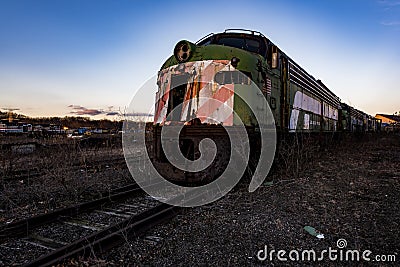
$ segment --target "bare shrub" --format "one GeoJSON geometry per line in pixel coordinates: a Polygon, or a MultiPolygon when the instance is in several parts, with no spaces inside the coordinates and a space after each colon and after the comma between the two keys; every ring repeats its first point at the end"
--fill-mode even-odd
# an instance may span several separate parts
{"type": "Polygon", "coordinates": [[[278,175],[296,179],[298,178],[302,170],[303,170],[312,164],[313,157],[317,154],[321,147],[321,143],[318,136],[308,133],[297,133],[295,134],[286,136],[280,139],[278,143],[276,160],[274,169],[277,171],[278,175]]]}

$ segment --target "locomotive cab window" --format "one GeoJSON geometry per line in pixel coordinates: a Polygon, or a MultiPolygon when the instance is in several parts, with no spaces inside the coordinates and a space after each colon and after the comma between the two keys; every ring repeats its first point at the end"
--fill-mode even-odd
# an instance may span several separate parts
{"type": "Polygon", "coordinates": [[[218,40],[217,44],[227,46],[243,49],[249,51],[249,52],[258,53],[260,49],[260,43],[256,40],[243,38],[229,37],[223,37],[218,40]]]}
{"type": "Polygon", "coordinates": [[[263,37],[247,34],[231,34],[223,33],[221,34],[213,34],[212,36],[202,39],[196,43],[199,46],[205,46],[213,44],[217,45],[221,45],[231,47],[242,49],[253,53],[257,53],[266,58],[266,41],[265,37],[263,37]]]}
{"type": "Polygon", "coordinates": [[[270,47],[269,45],[268,52],[267,61],[268,63],[271,67],[273,69],[279,68],[279,53],[278,49],[275,45],[271,45],[270,47]]]}
{"type": "Polygon", "coordinates": [[[219,39],[217,44],[227,46],[243,49],[244,49],[245,45],[244,39],[239,38],[235,38],[225,37],[219,39]]]}
{"type": "Polygon", "coordinates": [[[250,39],[246,39],[246,50],[249,50],[247,51],[258,53],[260,49],[260,43],[258,41],[250,39]]]}

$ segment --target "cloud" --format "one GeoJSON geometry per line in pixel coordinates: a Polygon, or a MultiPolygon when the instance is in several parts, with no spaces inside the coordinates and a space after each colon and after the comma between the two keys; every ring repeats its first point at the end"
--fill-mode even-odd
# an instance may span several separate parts
{"type": "MultiPolygon", "coordinates": [[[[108,106],[107,109],[109,110],[105,111],[102,109],[88,108],[78,105],[71,105],[73,104],[67,106],[73,110],[69,113],[71,114],[75,114],[79,116],[87,115],[92,116],[100,115],[103,114],[106,116],[114,116],[122,114],[119,111],[111,110],[115,107],[113,106],[108,106]]],[[[135,115],[138,116],[146,116],[144,115],[135,115]]],[[[137,113],[140,114],[142,113],[137,113]]]]}
{"type": "Polygon", "coordinates": [[[104,114],[107,116],[113,116],[118,114],[118,112],[112,111],[111,110],[112,107],[108,107],[110,110],[106,112],[104,110],[100,109],[88,108],[77,105],[69,105],[68,107],[73,109],[74,110],[69,113],[74,114],[81,116],[85,115],[94,116],[102,114],[104,114]]]}
{"type": "Polygon", "coordinates": [[[73,111],[69,112],[72,114],[81,115],[87,115],[94,116],[105,113],[101,110],[95,109],[90,109],[80,106],[75,106],[71,105],[67,107],[69,107],[77,111],[73,111]]]}
{"type": "Polygon", "coordinates": [[[93,109],[85,109],[87,110],[82,110],[75,112],[75,114],[80,115],[89,115],[93,116],[101,114],[103,114],[103,112],[99,110],[93,109]]]}
{"type": "Polygon", "coordinates": [[[400,5],[400,1],[395,1],[385,0],[382,0],[378,1],[378,3],[384,6],[389,7],[399,6],[400,5]]]}
{"type": "Polygon", "coordinates": [[[381,25],[386,26],[399,26],[400,24],[400,20],[395,16],[393,16],[396,11],[400,8],[400,0],[379,0],[378,3],[384,8],[383,10],[388,13],[387,14],[386,18],[380,22],[381,25]]]}
{"type": "Polygon", "coordinates": [[[124,114],[125,116],[140,117],[150,117],[154,116],[154,114],[146,113],[136,112],[132,112],[134,113],[128,113],[124,114]]]}
{"type": "Polygon", "coordinates": [[[396,26],[400,25],[400,21],[385,21],[380,23],[382,24],[380,25],[387,26],[396,26]]]}
{"type": "Polygon", "coordinates": [[[110,111],[112,112],[108,112],[107,111],[106,116],[113,116],[118,115],[121,113],[114,111],[110,111]]]}

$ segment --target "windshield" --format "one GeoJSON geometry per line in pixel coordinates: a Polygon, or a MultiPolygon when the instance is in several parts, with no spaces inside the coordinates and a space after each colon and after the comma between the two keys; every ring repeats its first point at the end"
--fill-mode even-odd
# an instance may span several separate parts
{"type": "Polygon", "coordinates": [[[244,38],[228,37],[222,37],[224,38],[220,38],[217,42],[217,44],[222,45],[239,48],[242,49],[252,52],[259,53],[260,43],[256,40],[244,38]]]}
{"type": "Polygon", "coordinates": [[[261,37],[244,34],[226,34],[215,34],[209,37],[200,40],[197,45],[201,46],[205,46],[213,44],[222,45],[242,49],[251,52],[260,54],[265,57],[266,55],[266,45],[261,37]]]}

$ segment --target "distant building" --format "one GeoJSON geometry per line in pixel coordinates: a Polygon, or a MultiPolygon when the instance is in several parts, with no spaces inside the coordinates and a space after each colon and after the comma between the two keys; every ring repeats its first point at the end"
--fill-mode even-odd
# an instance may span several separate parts
{"type": "Polygon", "coordinates": [[[7,125],[3,123],[0,123],[0,132],[6,132],[7,128],[7,125]]]}
{"type": "Polygon", "coordinates": [[[32,130],[32,126],[31,124],[21,123],[22,122],[7,124],[9,123],[1,123],[0,121],[0,133],[22,133],[31,132],[32,130]]]}
{"type": "Polygon", "coordinates": [[[376,114],[375,118],[380,119],[382,120],[382,124],[386,125],[393,124],[400,124],[400,116],[396,115],[380,114],[376,114]]]}

